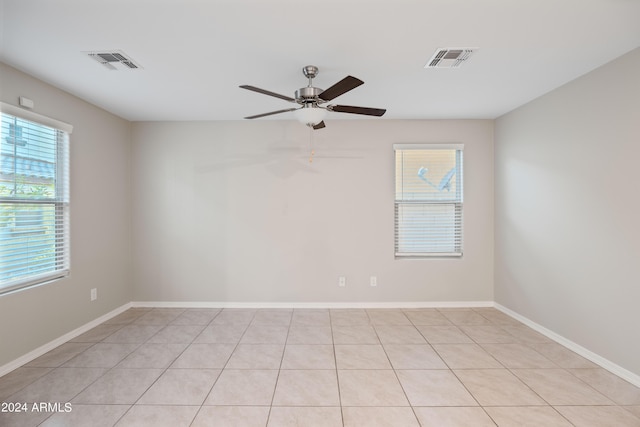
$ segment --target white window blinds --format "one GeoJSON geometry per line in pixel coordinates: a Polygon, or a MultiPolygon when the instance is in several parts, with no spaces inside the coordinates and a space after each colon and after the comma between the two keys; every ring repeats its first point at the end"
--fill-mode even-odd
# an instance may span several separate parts
{"type": "Polygon", "coordinates": [[[426,256],[462,256],[463,188],[463,144],[395,144],[396,175],[395,184],[395,253],[396,257],[409,256],[417,257],[426,256]]]}
{"type": "Polygon", "coordinates": [[[1,103],[0,148],[0,294],[68,275],[70,261],[69,246],[69,137],[71,126],[1,103]]]}

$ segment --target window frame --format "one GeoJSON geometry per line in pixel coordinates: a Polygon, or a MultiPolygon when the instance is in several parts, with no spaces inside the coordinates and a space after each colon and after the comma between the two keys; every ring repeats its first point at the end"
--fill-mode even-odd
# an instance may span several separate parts
{"type": "MultiPolygon", "coordinates": [[[[56,147],[55,168],[55,194],[46,198],[10,197],[0,197],[0,202],[15,205],[33,206],[42,205],[44,210],[48,205],[53,213],[55,254],[53,258],[53,266],[50,270],[40,273],[19,276],[0,282],[0,296],[43,284],[68,276],[70,269],[70,223],[69,219],[70,211],[69,184],[70,136],[73,130],[73,126],[67,123],[38,114],[0,101],[0,115],[6,115],[41,126],[47,127],[55,130],[56,147]]],[[[19,212],[16,208],[14,214],[19,212]]]]}
{"type": "Polygon", "coordinates": [[[447,257],[459,258],[463,257],[464,229],[464,185],[463,181],[464,157],[464,144],[458,143],[411,143],[407,144],[394,144],[394,213],[394,254],[396,259],[447,257]],[[398,197],[398,158],[399,152],[412,150],[456,150],[456,168],[455,175],[456,183],[454,196],[448,200],[444,199],[438,200],[425,198],[421,199],[403,199],[398,197]],[[418,206],[433,207],[438,205],[442,206],[449,205],[453,207],[453,215],[451,220],[454,224],[454,236],[452,243],[453,250],[433,252],[401,250],[402,242],[400,230],[402,221],[400,211],[404,206],[418,206]],[[454,237],[458,234],[459,238],[454,237]]]}

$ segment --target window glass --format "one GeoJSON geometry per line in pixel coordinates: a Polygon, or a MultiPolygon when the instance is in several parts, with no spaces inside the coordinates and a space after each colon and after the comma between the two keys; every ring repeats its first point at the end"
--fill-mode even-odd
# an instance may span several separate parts
{"type": "Polygon", "coordinates": [[[68,134],[61,130],[7,114],[2,112],[0,133],[0,293],[50,280],[68,274],[69,265],[68,216],[69,205],[68,194],[68,134]]]}
{"type": "Polygon", "coordinates": [[[395,216],[395,256],[417,256],[462,255],[462,146],[439,146],[432,148],[420,143],[414,147],[406,145],[396,147],[395,216]]]}

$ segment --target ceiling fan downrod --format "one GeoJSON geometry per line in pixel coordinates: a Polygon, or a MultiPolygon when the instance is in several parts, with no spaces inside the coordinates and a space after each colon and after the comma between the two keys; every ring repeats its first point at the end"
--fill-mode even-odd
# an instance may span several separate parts
{"type": "Polygon", "coordinates": [[[318,88],[313,87],[313,78],[315,78],[319,71],[317,66],[309,65],[302,68],[304,76],[308,78],[309,82],[307,87],[301,88],[295,91],[295,95],[296,99],[300,104],[304,105],[314,103],[312,104],[317,104],[318,96],[323,90],[318,88]]]}

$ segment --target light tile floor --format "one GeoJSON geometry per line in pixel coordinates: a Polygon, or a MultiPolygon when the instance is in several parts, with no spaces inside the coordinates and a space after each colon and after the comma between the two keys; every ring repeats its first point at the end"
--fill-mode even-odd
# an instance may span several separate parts
{"type": "Polygon", "coordinates": [[[0,412],[0,426],[115,426],[244,426],[346,426],[400,426],[547,426],[640,426],[640,389],[625,381],[493,308],[445,309],[151,309],[135,308],[127,311],[1,378],[0,395],[3,410],[15,409],[15,403],[26,403],[27,412],[0,412]],[[33,402],[55,404],[38,412],[33,410],[33,402]],[[71,412],[54,411],[56,402],[62,410],[68,402],[71,412]]]}

